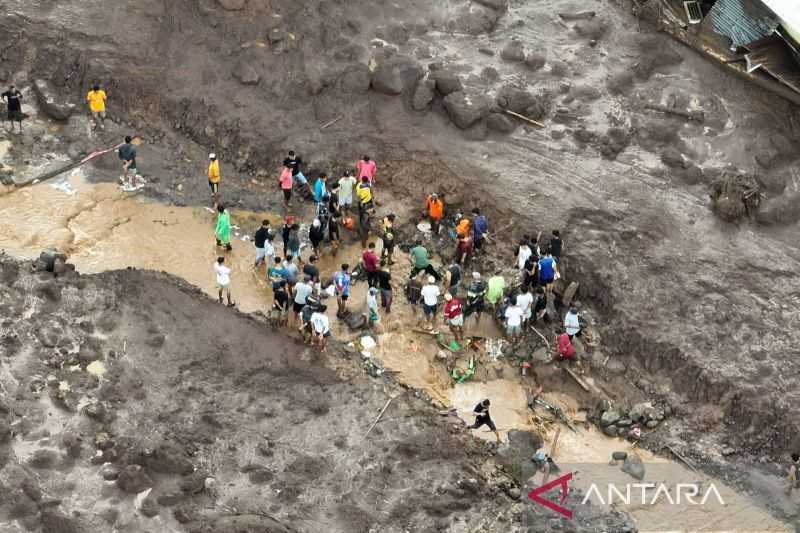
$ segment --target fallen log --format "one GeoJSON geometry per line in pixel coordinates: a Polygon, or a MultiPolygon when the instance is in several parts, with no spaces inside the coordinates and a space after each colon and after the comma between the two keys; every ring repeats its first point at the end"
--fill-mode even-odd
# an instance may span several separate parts
{"type": "Polygon", "coordinates": [[[568,21],[581,20],[585,20],[593,18],[597,15],[594,11],[581,11],[574,13],[558,13],[558,16],[562,19],[568,21]]]}
{"type": "Polygon", "coordinates": [[[563,368],[567,373],[584,391],[588,392],[591,390],[590,389],[572,370],[565,366],[563,368]]]}
{"type": "Polygon", "coordinates": [[[685,110],[678,109],[658,104],[645,104],[644,108],[651,110],[682,117],[688,120],[699,122],[704,122],[704,115],[703,111],[685,110]]]}
{"type": "Polygon", "coordinates": [[[364,440],[365,439],[377,424],[392,401],[394,397],[390,397],[387,401],[383,408],[380,412],[377,417],[364,436],[364,440]]]}

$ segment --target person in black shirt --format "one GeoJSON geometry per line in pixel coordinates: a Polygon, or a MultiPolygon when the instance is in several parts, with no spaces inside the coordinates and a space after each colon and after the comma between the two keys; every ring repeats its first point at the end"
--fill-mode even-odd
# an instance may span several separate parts
{"type": "Polygon", "coordinates": [[[286,281],[284,279],[278,283],[278,287],[273,290],[273,309],[276,312],[278,325],[285,325],[287,321],[290,302],[288,293],[286,289],[286,281]]]}
{"type": "Polygon", "coordinates": [[[320,273],[319,269],[315,264],[318,256],[312,255],[308,258],[308,262],[304,264],[302,270],[303,274],[311,278],[312,283],[316,285],[320,282],[320,273]]]}
{"type": "Polygon", "coordinates": [[[339,229],[340,213],[338,209],[331,209],[328,224],[329,242],[330,240],[332,255],[335,256],[338,252],[338,247],[341,239],[339,229]]]}
{"type": "Polygon", "coordinates": [[[11,132],[15,131],[13,125],[15,121],[19,124],[19,131],[22,132],[22,114],[21,105],[22,93],[12,85],[11,85],[8,90],[0,94],[0,99],[5,100],[7,104],[7,119],[11,124],[11,132]]]}
{"type": "Polygon", "coordinates": [[[379,270],[374,274],[377,281],[378,288],[380,289],[381,301],[381,305],[388,315],[391,310],[391,306],[393,299],[393,295],[391,283],[391,273],[385,270],[379,270]]]}
{"type": "Polygon", "coordinates": [[[288,157],[284,160],[283,165],[291,170],[292,176],[294,181],[302,186],[306,187],[313,198],[313,189],[304,175],[301,169],[303,162],[301,158],[296,155],[294,151],[288,151],[288,157]]]}
{"type": "Polygon", "coordinates": [[[266,252],[272,248],[270,241],[272,240],[271,231],[269,228],[270,223],[265,218],[262,222],[261,227],[257,230],[254,236],[254,242],[256,250],[255,267],[258,267],[262,261],[265,261],[266,256],[274,254],[266,252]]]}
{"type": "Polygon", "coordinates": [[[136,188],[136,180],[137,168],[136,159],[137,151],[135,147],[132,143],[132,138],[126,135],[124,144],[118,149],[119,157],[123,162],[123,187],[136,188]],[[132,172],[132,178],[128,184],[129,176],[132,172]]]}
{"type": "Polygon", "coordinates": [[[290,235],[291,229],[294,219],[292,216],[287,216],[284,223],[282,227],[281,233],[283,245],[283,253],[285,256],[288,252],[288,243],[290,235]]]}
{"type": "Polygon", "coordinates": [[[473,413],[476,417],[475,423],[471,426],[468,426],[468,429],[477,429],[484,425],[488,426],[490,430],[494,432],[498,443],[502,442],[496,427],[489,413],[490,401],[489,399],[485,399],[475,406],[473,413]]]}
{"type": "Polygon", "coordinates": [[[320,252],[320,246],[324,238],[325,233],[324,228],[319,218],[315,218],[312,223],[311,227],[309,229],[308,237],[312,247],[312,253],[317,256],[320,252]]]}
{"type": "Polygon", "coordinates": [[[556,263],[560,263],[563,249],[563,242],[560,236],[560,230],[552,230],[552,237],[550,241],[550,249],[552,257],[555,259],[556,263]]]}

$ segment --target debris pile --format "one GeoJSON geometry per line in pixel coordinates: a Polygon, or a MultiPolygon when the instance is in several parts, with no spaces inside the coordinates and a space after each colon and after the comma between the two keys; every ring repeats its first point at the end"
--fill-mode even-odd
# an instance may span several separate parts
{"type": "Polygon", "coordinates": [[[722,219],[729,222],[735,222],[755,215],[760,205],[763,195],[755,178],[750,176],[738,175],[723,175],[721,178],[712,183],[710,195],[712,210],[722,219]]]}
{"type": "Polygon", "coordinates": [[[641,429],[655,429],[667,416],[665,410],[654,407],[651,402],[644,402],[633,405],[629,410],[619,406],[612,406],[608,401],[604,400],[598,406],[596,422],[605,434],[612,437],[619,436],[638,439],[641,429]]]}

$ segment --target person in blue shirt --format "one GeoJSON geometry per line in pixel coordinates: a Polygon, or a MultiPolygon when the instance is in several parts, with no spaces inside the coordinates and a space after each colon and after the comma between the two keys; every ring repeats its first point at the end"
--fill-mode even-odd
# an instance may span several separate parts
{"type": "Polygon", "coordinates": [[[277,289],[281,282],[285,282],[287,278],[287,272],[282,265],[282,258],[277,256],[274,259],[274,264],[268,267],[267,272],[267,278],[271,283],[273,291],[277,289]]]}
{"type": "Polygon", "coordinates": [[[351,280],[351,276],[349,272],[350,265],[346,263],[341,265],[341,270],[336,272],[333,277],[333,282],[337,299],[338,307],[337,315],[341,318],[345,317],[347,313],[346,307],[350,292],[351,280]]]}
{"type": "Polygon", "coordinates": [[[549,249],[547,249],[544,255],[540,258],[538,263],[539,267],[539,277],[540,283],[545,289],[549,296],[552,290],[556,275],[556,263],[549,249]]]}
{"type": "Polygon", "coordinates": [[[318,178],[314,184],[313,192],[314,194],[314,201],[318,204],[327,198],[328,194],[327,187],[327,176],[325,173],[321,173],[318,178]]]}
{"type": "Polygon", "coordinates": [[[488,221],[485,215],[482,215],[479,208],[475,208],[472,210],[473,216],[473,234],[474,238],[473,247],[476,252],[482,248],[483,242],[488,232],[488,221]]]}

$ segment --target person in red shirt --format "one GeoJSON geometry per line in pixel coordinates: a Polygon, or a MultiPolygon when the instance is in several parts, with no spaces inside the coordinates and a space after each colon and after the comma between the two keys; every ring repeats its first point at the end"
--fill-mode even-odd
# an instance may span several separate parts
{"type": "Polygon", "coordinates": [[[371,287],[376,286],[377,282],[377,273],[379,269],[379,258],[375,250],[375,243],[372,241],[362,255],[362,264],[367,274],[368,284],[371,287]]]}
{"type": "Polygon", "coordinates": [[[559,359],[563,361],[564,360],[570,361],[574,359],[576,354],[574,346],[573,346],[568,334],[565,332],[561,332],[557,337],[557,348],[558,346],[559,359]]]}
{"type": "Polygon", "coordinates": [[[445,320],[448,324],[457,342],[461,343],[463,339],[463,327],[464,319],[462,311],[462,305],[459,299],[453,296],[449,293],[446,293],[444,297],[446,302],[444,309],[444,314],[445,320]]]}
{"type": "Polygon", "coordinates": [[[454,262],[464,265],[466,261],[471,255],[473,251],[473,245],[474,241],[471,233],[464,234],[458,234],[456,250],[454,256],[454,262]]]}
{"type": "Polygon", "coordinates": [[[370,186],[374,186],[374,182],[376,171],[376,163],[367,156],[365,155],[362,159],[358,161],[356,165],[358,177],[359,179],[367,176],[370,186]]]}

